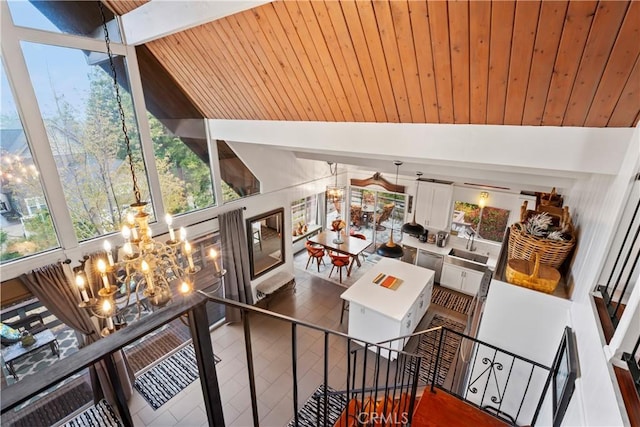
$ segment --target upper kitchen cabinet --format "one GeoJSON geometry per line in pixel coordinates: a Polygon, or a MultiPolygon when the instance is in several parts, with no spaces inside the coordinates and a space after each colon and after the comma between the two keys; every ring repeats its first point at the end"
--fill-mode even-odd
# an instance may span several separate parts
{"type": "Polygon", "coordinates": [[[416,213],[416,222],[421,224],[431,232],[437,230],[447,230],[451,216],[451,210],[453,199],[453,185],[449,184],[423,181],[420,181],[418,190],[417,201],[415,205],[416,213]]]}

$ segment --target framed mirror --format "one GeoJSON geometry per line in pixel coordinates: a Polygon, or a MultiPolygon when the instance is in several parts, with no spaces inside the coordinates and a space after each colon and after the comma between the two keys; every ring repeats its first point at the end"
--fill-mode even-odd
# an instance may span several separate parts
{"type": "Polygon", "coordinates": [[[284,237],[282,231],[284,220],[284,208],[280,208],[246,219],[247,238],[250,262],[250,272],[252,280],[275,268],[280,265],[284,264],[284,237]]]}

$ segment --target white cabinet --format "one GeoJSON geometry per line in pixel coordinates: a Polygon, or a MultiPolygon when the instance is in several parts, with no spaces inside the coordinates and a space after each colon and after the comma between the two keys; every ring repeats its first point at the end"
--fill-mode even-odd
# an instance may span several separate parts
{"type": "Polygon", "coordinates": [[[440,285],[465,293],[471,295],[476,295],[479,291],[484,273],[450,264],[444,263],[440,280],[440,285]]]}
{"type": "Polygon", "coordinates": [[[416,222],[432,230],[447,230],[451,217],[451,211],[453,200],[453,188],[452,184],[445,184],[426,182],[419,182],[419,191],[415,208],[416,222]]]}

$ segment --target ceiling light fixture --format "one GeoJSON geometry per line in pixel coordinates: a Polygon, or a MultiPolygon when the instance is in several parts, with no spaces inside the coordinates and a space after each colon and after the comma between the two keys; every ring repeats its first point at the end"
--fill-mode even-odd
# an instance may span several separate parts
{"type": "MultiPolygon", "coordinates": [[[[102,2],[99,3],[107,51],[125,143],[127,160],[132,179],[135,203],[131,204],[132,211],[127,214],[125,223],[121,229],[124,243],[114,258],[111,245],[107,240],[104,244],[105,257],[97,259],[95,267],[101,279],[101,286],[95,293],[84,275],[84,264],[88,256],[76,270],[76,281],[81,299],[79,306],[88,310],[93,315],[106,320],[106,327],[101,331],[104,336],[116,330],[113,319],[132,303],[137,305],[139,318],[143,299],[155,307],[161,307],[167,304],[175,294],[190,294],[193,289],[192,275],[199,269],[194,264],[191,245],[186,239],[185,229],[180,229],[179,239],[175,239],[171,216],[167,216],[166,220],[169,230],[169,240],[165,243],[153,239],[149,223],[149,214],[145,212],[146,202],[142,202],[134,167],[131,147],[125,120],[125,115],[120,95],[118,82],[102,2]],[[171,289],[172,285],[176,287],[175,291],[171,289]]],[[[221,277],[226,272],[219,270],[216,252],[210,254],[214,259],[217,277],[221,277]]]]}
{"type": "Polygon", "coordinates": [[[413,216],[412,221],[404,224],[401,229],[402,232],[408,234],[417,238],[424,233],[425,229],[421,224],[416,223],[416,216],[417,204],[419,189],[420,177],[424,174],[421,172],[416,172],[417,178],[416,190],[416,194],[414,199],[413,210],[413,216]]]}
{"type": "MultiPolygon", "coordinates": [[[[392,226],[388,242],[382,244],[377,248],[376,253],[381,256],[391,258],[399,258],[403,256],[403,247],[397,244],[393,240],[394,225],[393,214],[393,210],[392,211],[391,218],[391,222],[392,226]]],[[[396,188],[398,185],[398,180],[399,168],[402,162],[397,160],[393,162],[396,166],[396,188]]],[[[394,210],[396,206],[396,193],[394,193],[394,210]]]]}
{"type": "Polygon", "coordinates": [[[327,200],[337,204],[341,203],[344,197],[345,190],[345,186],[339,186],[337,180],[337,170],[338,164],[333,162],[329,161],[328,162],[331,174],[335,176],[335,181],[334,185],[327,185],[326,194],[327,200]]]}
{"type": "Polygon", "coordinates": [[[480,197],[479,202],[478,204],[480,208],[484,208],[486,206],[486,202],[489,196],[489,193],[485,191],[483,191],[480,193],[480,197]]]}

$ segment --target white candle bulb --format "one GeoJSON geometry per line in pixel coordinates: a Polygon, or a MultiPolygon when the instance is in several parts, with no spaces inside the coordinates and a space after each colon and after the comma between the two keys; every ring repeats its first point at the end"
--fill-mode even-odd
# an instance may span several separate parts
{"type": "Polygon", "coordinates": [[[103,259],[99,259],[97,263],[97,268],[101,275],[104,287],[108,289],[110,286],[108,278],[106,274],[106,264],[104,260],[103,259]]]}
{"type": "Polygon", "coordinates": [[[172,217],[170,214],[166,214],[165,219],[166,222],[168,226],[169,235],[170,241],[175,241],[175,236],[174,229],[171,227],[172,223],[172,217]]]}
{"type": "Polygon", "coordinates": [[[98,271],[102,274],[105,274],[106,272],[106,264],[104,260],[103,259],[99,259],[97,262],[97,267],[98,271]]]}
{"type": "Polygon", "coordinates": [[[130,228],[126,225],[125,224],[122,228],[122,232],[123,238],[127,241],[129,241],[131,234],[130,228]]]}
{"type": "Polygon", "coordinates": [[[111,246],[110,242],[107,240],[105,240],[104,243],[104,250],[105,250],[107,254],[108,262],[110,266],[114,266],[114,261],[111,250],[112,249],[111,246]]]}
{"type": "Polygon", "coordinates": [[[135,224],[135,218],[133,213],[129,212],[127,215],[127,221],[131,227],[132,226],[135,224]]]}
{"type": "Polygon", "coordinates": [[[185,281],[184,280],[181,284],[180,288],[180,292],[184,294],[186,294],[190,292],[191,288],[189,284],[185,281]]]}
{"type": "Polygon", "coordinates": [[[127,256],[131,257],[133,254],[133,247],[131,243],[130,242],[126,242],[123,247],[124,252],[127,256]]]}
{"type": "Polygon", "coordinates": [[[152,275],[150,272],[150,268],[148,263],[144,260],[141,263],[141,270],[142,272],[145,276],[149,290],[153,290],[154,286],[152,275]]]}
{"type": "Polygon", "coordinates": [[[216,250],[212,248],[211,248],[209,253],[211,258],[213,259],[216,272],[219,273],[220,271],[220,270],[217,257],[218,255],[216,250]]]}
{"type": "Polygon", "coordinates": [[[194,272],[195,268],[193,260],[191,253],[191,246],[188,241],[185,241],[184,246],[185,253],[187,254],[187,257],[190,270],[194,272]]]}
{"type": "Polygon", "coordinates": [[[179,230],[179,233],[180,241],[185,241],[186,239],[186,229],[183,227],[182,226],[179,230]]]}
{"type": "Polygon", "coordinates": [[[109,315],[109,317],[112,313],[112,308],[113,308],[110,301],[107,299],[105,299],[102,304],[102,310],[104,315],[109,315]]]}
{"type": "Polygon", "coordinates": [[[89,301],[89,297],[87,292],[85,288],[85,282],[83,277],[79,275],[75,278],[76,284],[80,289],[80,292],[82,297],[82,301],[84,302],[88,302],[89,301]]]}

